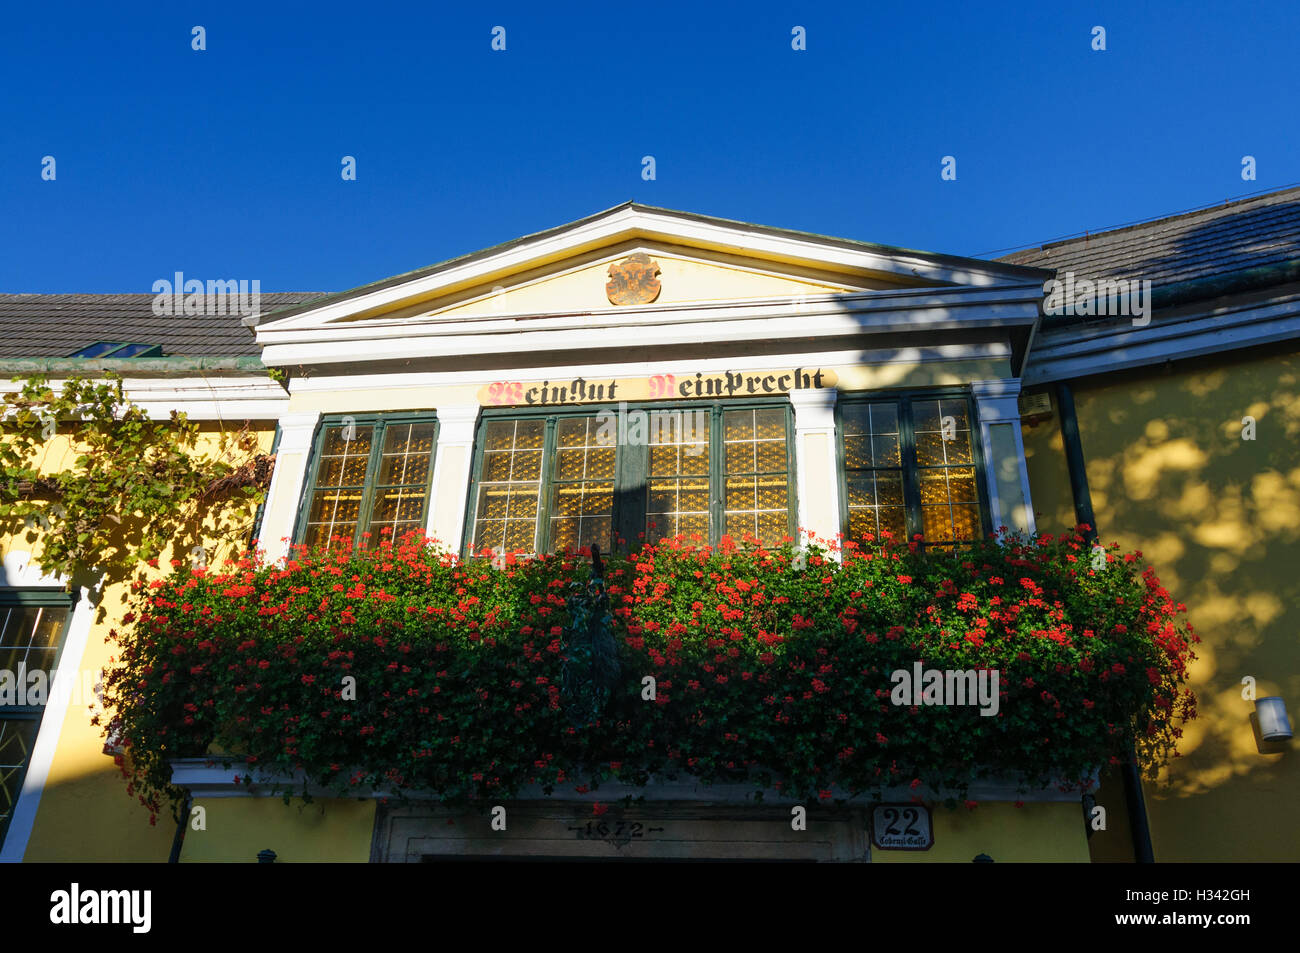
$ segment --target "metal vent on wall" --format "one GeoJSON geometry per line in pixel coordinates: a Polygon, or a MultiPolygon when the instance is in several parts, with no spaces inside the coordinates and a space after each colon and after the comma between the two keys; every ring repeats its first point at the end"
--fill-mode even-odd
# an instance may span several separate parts
{"type": "Polygon", "coordinates": [[[1050,395],[1047,391],[1019,395],[1018,408],[1021,417],[1038,417],[1052,414],[1052,405],[1050,395]]]}

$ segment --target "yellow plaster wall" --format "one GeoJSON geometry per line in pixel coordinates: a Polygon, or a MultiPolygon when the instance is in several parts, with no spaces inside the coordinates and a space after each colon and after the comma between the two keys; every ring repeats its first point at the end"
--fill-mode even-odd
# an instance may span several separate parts
{"type": "Polygon", "coordinates": [[[1013,803],[992,802],[979,804],[975,809],[935,807],[930,810],[935,843],[929,851],[901,851],[872,848],[871,859],[873,863],[923,863],[944,862],[969,863],[980,853],[988,854],[996,862],[1089,862],[1088,842],[1081,803],[1028,803],[1018,809],[1013,803]]]}
{"type": "MultiPolygon", "coordinates": [[[[1300,714],[1300,454],[1300,357],[1251,355],[1241,359],[1074,386],[1076,407],[1096,517],[1103,541],[1142,551],[1176,599],[1188,604],[1189,617],[1202,639],[1190,681],[1199,699],[1200,717],[1187,725],[1178,760],[1144,785],[1156,861],[1294,861],[1300,858],[1300,762],[1294,741],[1261,754],[1250,719],[1254,706],[1240,696],[1243,676],[1257,678],[1259,695],[1281,694],[1295,726],[1300,714]],[[1241,439],[1246,415],[1256,419],[1256,440],[1241,439]]],[[[1047,425],[1024,429],[1035,507],[1061,525],[1074,522],[1056,418],[1047,425]]]]}
{"type": "MultiPolygon", "coordinates": [[[[687,250],[667,251],[649,247],[646,252],[659,267],[660,292],[654,304],[677,304],[824,294],[901,286],[896,283],[853,274],[834,274],[783,263],[775,264],[735,255],[687,250]]],[[[607,250],[582,255],[466,289],[453,290],[419,306],[408,306],[386,314],[385,318],[415,315],[461,316],[588,311],[615,308],[606,294],[609,266],[623,260],[640,246],[625,243],[612,254],[607,250]]]]}
{"type": "MultiPolygon", "coordinates": [[[[126,784],[110,756],[104,754],[101,729],[90,724],[91,711],[70,703],[60,729],[56,752],[42,796],[24,858],[28,861],[166,861],[176,827],[168,814],[162,814],[151,827],[148,814],[126,790],[126,784]]],[[[65,656],[60,665],[76,664],[82,670],[101,671],[115,648],[107,641],[110,630],[121,625],[128,594],[127,583],[107,585],[95,610],[84,653],[78,663],[65,656]]],[[[68,465],[75,449],[68,437],[57,433],[42,456],[42,470],[50,473],[68,465]]],[[[39,536],[21,531],[0,537],[0,557],[12,551],[39,552],[39,536]]],[[[260,452],[268,452],[274,438],[274,425],[260,424],[257,430],[260,452]]],[[[191,542],[187,541],[163,557],[189,560],[191,542]]],[[[208,426],[199,447],[204,450],[215,449],[217,439],[208,426]]],[[[207,539],[210,563],[226,555],[207,539]]]]}
{"type": "MultiPolygon", "coordinates": [[[[340,388],[326,391],[291,391],[288,413],[317,412],[324,414],[336,414],[420,410],[433,410],[440,406],[463,403],[475,403],[480,385],[467,385],[408,387],[348,387],[346,377],[338,381],[340,388]]],[[[522,373],[502,370],[493,379],[524,379],[522,373]]],[[[527,380],[535,376],[540,380],[546,375],[533,371],[528,372],[527,380]]]]}
{"type": "Polygon", "coordinates": [[[1041,533],[1056,533],[1074,526],[1076,522],[1071,485],[1063,447],[1058,415],[1053,396],[1053,413],[1049,419],[1032,423],[1022,423],[1021,431],[1032,502],[1037,528],[1041,533]]]}
{"type": "Polygon", "coordinates": [[[254,863],[260,850],[269,849],[276,853],[276,863],[314,862],[362,863],[369,862],[376,807],[375,802],[340,799],[320,799],[305,805],[300,799],[292,799],[287,806],[281,797],[230,797],[194,800],[194,806],[202,806],[204,830],[193,830],[193,820],[185,833],[180,860],[184,862],[254,863]]]}

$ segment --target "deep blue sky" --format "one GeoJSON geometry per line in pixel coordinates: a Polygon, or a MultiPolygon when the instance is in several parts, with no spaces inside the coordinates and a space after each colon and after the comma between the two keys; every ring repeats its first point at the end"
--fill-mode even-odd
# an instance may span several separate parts
{"type": "Polygon", "coordinates": [[[262,290],[342,290],[553,226],[632,199],[650,204],[939,252],[979,255],[1174,212],[1300,181],[1300,3],[1065,3],[983,4],[969,2],[669,4],[634,2],[592,5],[481,3],[104,3],[7,3],[0,26],[0,292],[145,292],[160,277],[260,278],[262,290]],[[1241,156],[1258,158],[1258,181],[1241,181],[1241,156]],[[649,153],[657,159],[657,181],[642,181],[640,159],[649,153]],[[341,156],[357,157],[357,181],[340,180],[341,156]],[[1090,50],[1092,26],[1107,27],[1107,52],[1090,50]],[[191,51],[191,26],[207,27],[207,51],[191,51]],[[939,178],[943,155],[957,157],[957,182],[939,178]],[[507,52],[489,49],[494,25],[507,27],[507,52]],[[794,25],[807,27],[807,52],[789,47],[794,25]],[[57,158],[56,182],[39,177],[45,154],[57,158]]]}

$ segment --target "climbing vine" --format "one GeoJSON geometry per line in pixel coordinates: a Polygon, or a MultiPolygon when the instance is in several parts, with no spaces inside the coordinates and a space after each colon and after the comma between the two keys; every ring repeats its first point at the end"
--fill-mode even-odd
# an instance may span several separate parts
{"type": "Polygon", "coordinates": [[[257,454],[256,435],[246,427],[218,430],[209,441],[202,426],[174,410],[168,419],[154,419],[127,397],[120,376],[106,373],[101,379],[68,378],[58,390],[40,375],[19,380],[19,390],[4,395],[0,410],[0,530],[34,544],[33,560],[45,574],[72,579],[85,572],[115,580],[124,578],[143,561],[167,550],[193,552],[195,562],[205,561],[203,539],[210,545],[217,521],[235,538],[251,525],[251,517],[269,482],[273,458],[257,454]]]}

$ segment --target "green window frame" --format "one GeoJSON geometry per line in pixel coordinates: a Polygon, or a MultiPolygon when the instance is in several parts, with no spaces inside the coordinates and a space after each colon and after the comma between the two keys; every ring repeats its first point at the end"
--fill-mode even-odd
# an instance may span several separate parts
{"type": "Polygon", "coordinates": [[[324,416],[318,424],[308,465],[309,478],[300,503],[294,538],[296,544],[315,545],[324,542],[334,546],[333,538],[350,539],[353,547],[362,546],[367,538],[378,538],[386,526],[396,538],[413,529],[425,530],[428,518],[438,435],[437,417],[433,412],[408,412],[387,414],[369,413],[324,416]]]}
{"type": "Polygon", "coordinates": [[[910,392],[878,392],[842,395],[836,409],[837,459],[843,538],[863,544],[867,531],[878,537],[883,528],[906,541],[921,533],[926,545],[947,548],[987,536],[991,525],[985,476],[985,457],[975,403],[967,389],[944,388],[910,392]],[[951,439],[945,439],[942,419],[954,417],[951,439]]]}
{"type": "Polygon", "coordinates": [[[648,402],[622,406],[628,431],[634,429],[633,414],[644,413],[645,439],[635,443],[615,436],[612,447],[598,446],[591,438],[599,414],[613,411],[603,406],[484,411],[478,424],[462,548],[466,556],[484,555],[485,549],[540,553],[579,549],[597,541],[605,551],[681,533],[698,533],[702,542],[715,545],[747,524],[769,535],[795,536],[797,509],[793,407],[787,400],[756,400],[648,402]],[[587,418],[581,447],[566,436],[580,430],[574,419],[587,418]],[[587,519],[607,520],[599,530],[587,529],[587,519]],[[673,484],[673,507],[664,506],[669,483],[673,484]],[[664,462],[670,447],[673,458],[671,470],[664,462]],[[583,485],[576,508],[572,499],[583,485]],[[751,419],[743,438],[745,414],[751,419]],[[583,472],[576,471],[581,450],[583,472]]]}
{"type": "Polygon", "coordinates": [[[24,692],[15,699],[29,702],[21,705],[0,701],[0,845],[4,841],[14,810],[17,805],[43,718],[65,643],[74,605],[73,596],[63,589],[0,590],[0,669],[12,673],[16,682],[20,664],[24,669],[24,678],[15,687],[24,692]],[[25,697],[26,674],[40,669],[47,673],[46,697],[41,704],[30,704],[31,699],[25,697]]]}

